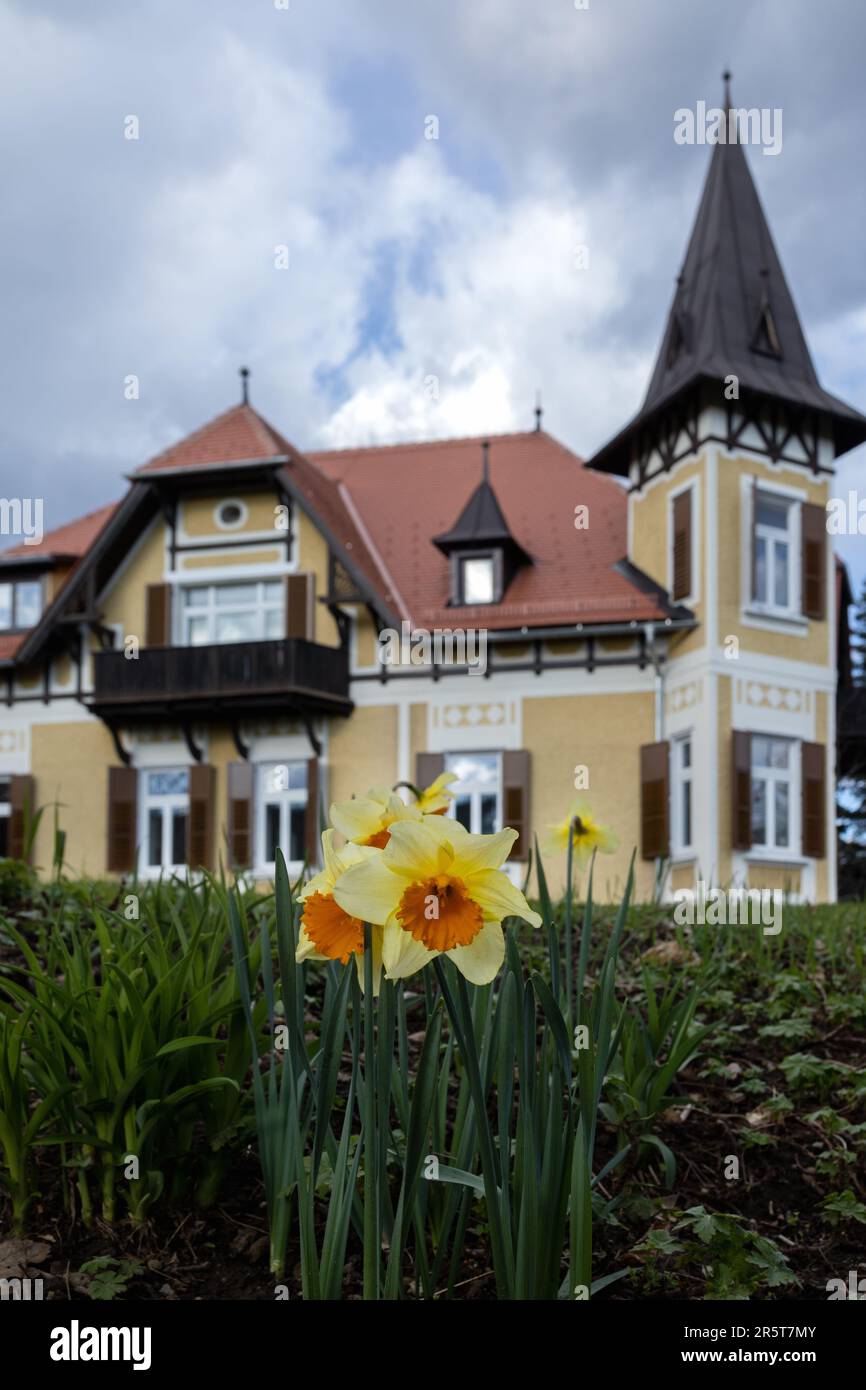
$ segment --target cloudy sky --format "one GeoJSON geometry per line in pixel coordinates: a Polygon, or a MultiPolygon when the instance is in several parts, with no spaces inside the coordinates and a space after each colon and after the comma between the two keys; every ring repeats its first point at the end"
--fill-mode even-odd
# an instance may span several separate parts
{"type": "MultiPolygon", "coordinates": [[[[547,428],[586,456],[628,418],[642,397],[710,153],[673,142],[675,109],[721,98],[721,69],[733,68],[735,104],[783,109],[783,152],[749,157],[825,386],[866,410],[866,289],[864,157],[866,7],[839,0],[588,0],[411,0],[0,0],[0,249],[3,271],[0,391],[0,491],[43,495],[47,528],[120,495],[122,474],[239,399],[238,366],[250,365],[252,403],[301,448],[531,427],[535,390],[542,389],[547,428]],[[126,399],[124,382],[136,376],[139,399],[126,399]]],[[[836,490],[865,489],[866,449],[843,461],[836,490]]],[[[866,576],[866,537],[839,542],[857,583],[866,576]]]]}

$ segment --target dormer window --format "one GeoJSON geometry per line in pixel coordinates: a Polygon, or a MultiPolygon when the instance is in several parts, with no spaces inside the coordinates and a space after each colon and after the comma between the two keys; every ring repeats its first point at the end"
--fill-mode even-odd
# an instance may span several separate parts
{"type": "Polygon", "coordinates": [[[25,580],[0,583],[0,629],[17,630],[32,628],[37,624],[41,616],[43,607],[43,588],[41,580],[25,580]]]}
{"type": "Polygon", "coordinates": [[[532,563],[532,559],[512,534],[490,480],[489,445],[485,440],[482,444],[482,479],[466,502],[457,520],[449,530],[433,538],[433,542],[450,563],[450,605],[458,607],[482,606],[500,603],[516,573],[523,567],[532,563]]]}
{"type": "Polygon", "coordinates": [[[494,558],[492,554],[482,556],[462,557],[459,564],[460,580],[460,597],[463,604],[467,606],[490,604],[495,601],[495,575],[494,558]]]}

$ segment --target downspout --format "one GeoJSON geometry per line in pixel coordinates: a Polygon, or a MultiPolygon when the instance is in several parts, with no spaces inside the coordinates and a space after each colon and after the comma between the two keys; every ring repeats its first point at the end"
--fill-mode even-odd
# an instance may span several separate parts
{"type": "Polygon", "coordinates": [[[657,650],[655,641],[656,631],[656,623],[651,621],[644,625],[644,629],[649,659],[654,669],[656,677],[655,728],[655,738],[658,743],[665,738],[664,704],[665,686],[665,663],[661,659],[657,650]]]}

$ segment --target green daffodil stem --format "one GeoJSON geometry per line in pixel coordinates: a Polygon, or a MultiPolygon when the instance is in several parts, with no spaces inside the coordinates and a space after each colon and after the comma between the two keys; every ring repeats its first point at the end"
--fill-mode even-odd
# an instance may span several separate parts
{"type": "Polygon", "coordinates": [[[377,1174],[378,1162],[375,1047],[375,1007],[373,977],[373,961],[372,926],[365,924],[364,981],[364,1210],[363,1296],[365,1301],[377,1301],[379,1297],[379,1284],[381,1245],[377,1174]]]}
{"type": "Polygon", "coordinates": [[[489,1119],[486,1109],[473,1023],[472,1010],[465,976],[458,972],[459,1008],[456,1003],[448,981],[441,957],[437,956],[432,962],[466,1068],[476,1118],[487,1211],[490,1233],[492,1259],[499,1298],[510,1300],[513,1296],[513,1261],[507,1259],[503,1230],[493,1142],[489,1119]]]}

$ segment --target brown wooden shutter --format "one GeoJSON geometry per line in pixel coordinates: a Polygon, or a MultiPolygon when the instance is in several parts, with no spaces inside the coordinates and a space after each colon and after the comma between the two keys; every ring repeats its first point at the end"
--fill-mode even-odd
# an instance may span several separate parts
{"type": "Polygon", "coordinates": [[[732,845],[734,849],[750,849],[752,844],[751,740],[751,733],[742,731],[732,731],[732,845]]]}
{"type": "Polygon", "coordinates": [[[427,788],[445,769],[445,755],[440,753],[418,752],[416,756],[415,779],[415,785],[420,792],[427,788]]]}
{"type": "Polygon", "coordinates": [[[530,850],[530,793],[531,763],[529,750],[513,750],[504,752],[502,756],[503,800],[503,825],[517,830],[518,836],[509,855],[510,860],[527,861],[530,850]]]}
{"type": "Polygon", "coordinates": [[[826,858],[826,750],[823,745],[805,742],[801,743],[801,804],[802,826],[802,853],[813,858],[826,858]]]}
{"type": "Polygon", "coordinates": [[[314,608],[315,576],[311,573],[302,573],[287,576],[285,581],[286,637],[313,640],[314,634],[314,608]]]}
{"type": "Polygon", "coordinates": [[[233,762],[227,766],[227,793],[228,797],[227,822],[228,853],[231,868],[238,869],[252,868],[253,794],[253,768],[249,762],[233,762]]]}
{"type": "Polygon", "coordinates": [[[29,831],[35,809],[35,786],[33,777],[28,774],[15,774],[10,779],[10,815],[8,848],[9,858],[29,861],[32,857],[32,846],[27,845],[29,831]]]}
{"type": "Polygon", "coordinates": [[[691,591],[692,557],[692,504],[693,490],[689,488],[676,496],[673,501],[673,532],[672,597],[675,602],[687,598],[691,591]]]}
{"type": "Polygon", "coordinates": [[[643,745],[640,750],[641,820],[641,851],[643,859],[648,860],[667,857],[669,851],[669,745],[666,740],[651,744],[643,745]]]}
{"type": "Polygon", "coordinates": [[[814,620],[824,620],[826,611],[825,593],[826,587],[826,512],[824,507],[805,502],[801,508],[801,605],[803,615],[814,620]]]}
{"type": "Polygon", "coordinates": [[[190,868],[213,869],[214,814],[216,775],[215,768],[207,764],[193,764],[189,771],[189,808],[187,820],[187,863],[190,868]]]}
{"type": "Polygon", "coordinates": [[[320,859],[319,764],[317,757],[311,757],[307,762],[307,802],[305,814],[305,855],[308,866],[312,868],[318,866],[320,859]]]}
{"type": "Polygon", "coordinates": [[[170,646],[171,589],[167,583],[148,584],[146,588],[145,627],[145,645],[149,647],[154,646],[170,646]]]}
{"type": "Polygon", "coordinates": [[[108,770],[107,866],[110,871],[133,872],[136,866],[137,831],[137,773],[135,769],[127,766],[111,766],[108,770]]]}

